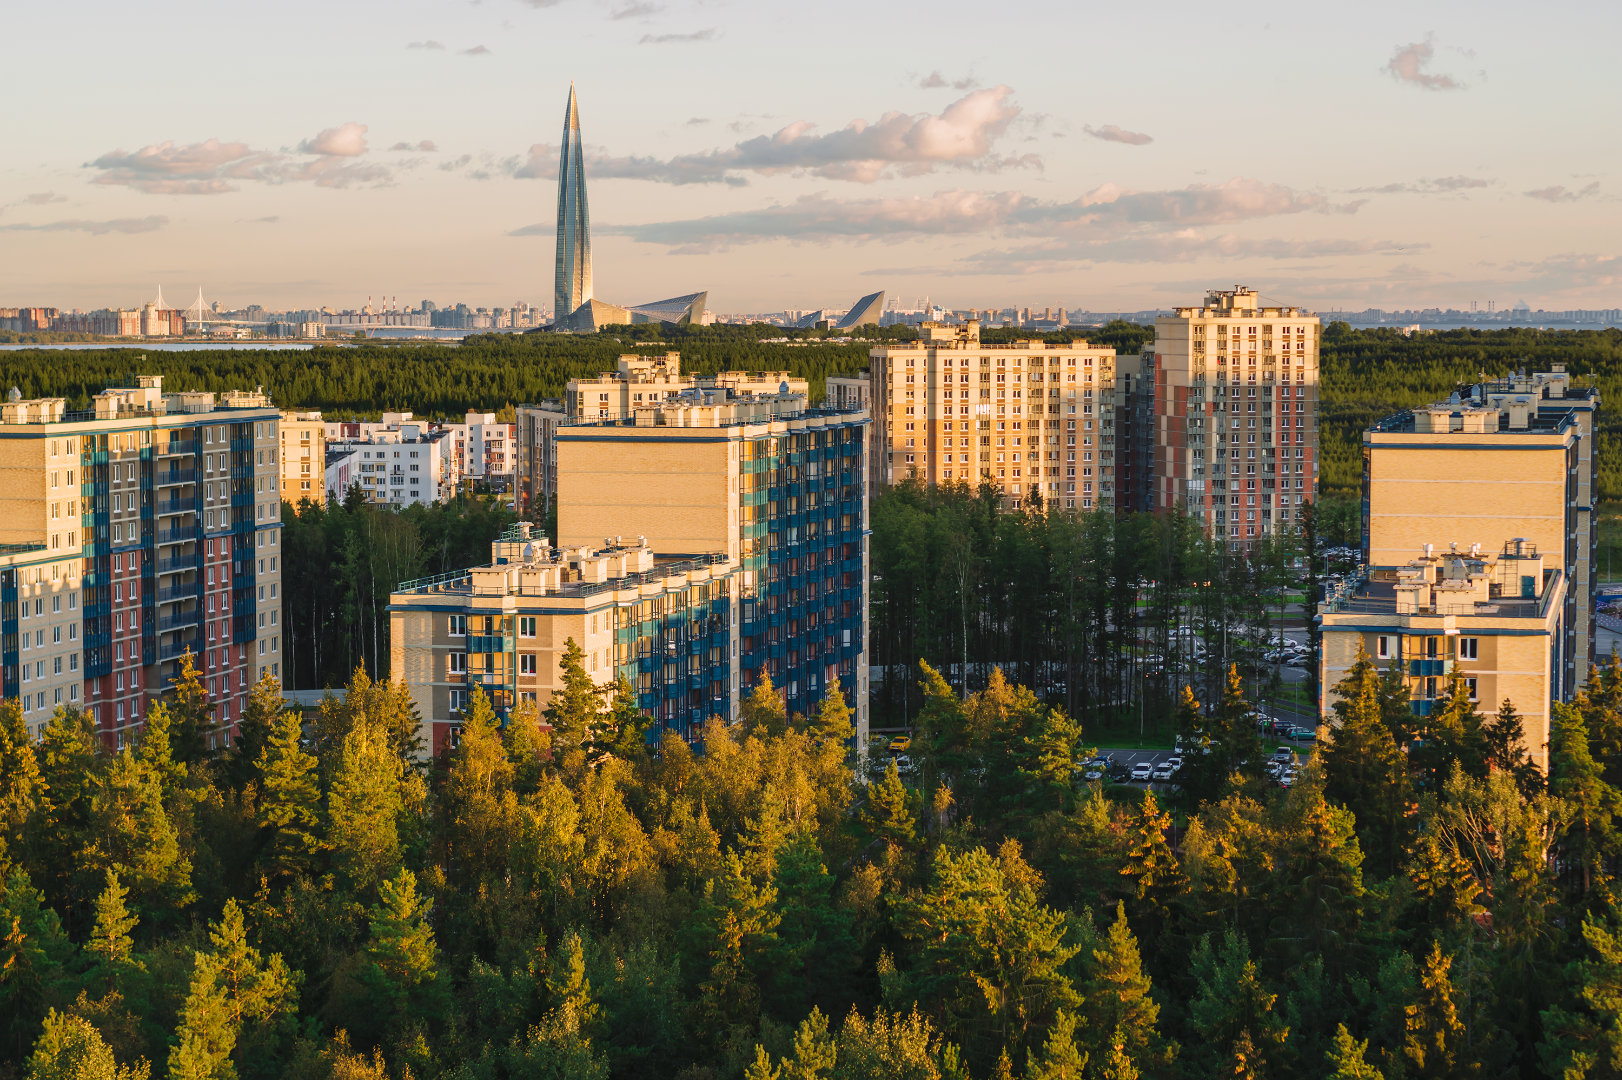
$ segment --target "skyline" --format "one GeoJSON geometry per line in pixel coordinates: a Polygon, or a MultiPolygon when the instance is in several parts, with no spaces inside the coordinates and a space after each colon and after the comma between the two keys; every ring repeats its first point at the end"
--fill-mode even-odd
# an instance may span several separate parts
{"type": "MultiPolygon", "coordinates": [[[[1241,280],[1282,301],[1320,309],[1498,306],[1558,309],[1622,305],[1614,174],[1618,136],[1589,122],[1581,103],[1614,97],[1617,79],[1599,50],[1621,18],[1612,10],[1559,4],[1530,26],[1523,11],[1498,4],[1463,20],[1439,7],[1376,5],[1352,23],[1329,14],[1284,12],[1216,25],[1181,4],[1154,20],[1018,4],[989,26],[966,5],[942,5],[930,22],[836,4],[823,21],[867,31],[833,41],[776,8],[499,0],[470,6],[404,5],[382,26],[362,13],[293,4],[266,26],[190,17],[201,6],[166,4],[160,21],[98,3],[64,9],[109,31],[75,42],[86,76],[63,86],[51,50],[21,50],[0,84],[39,116],[0,173],[0,303],[87,307],[144,302],[161,282],[179,282],[227,305],[357,306],[366,294],[542,303],[553,280],[558,161],[555,103],[573,75],[588,114],[584,158],[596,213],[597,295],[659,297],[702,282],[719,312],[839,305],[876,288],[958,307],[1045,303],[1133,310],[1193,303],[1209,288],[1241,280]],[[185,65],[149,64],[131,96],[120,54],[184,54],[185,65]],[[262,67],[297,49],[288,80],[263,79],[262,67]],[[188,101],[186,108],[108,108],[135,100],[188,101]],[[558,39],[570,40],[570,72],[553,69],[558,39]]],[[[19,40],[54,34],[63,9],[19,13],[19,40]]]]}

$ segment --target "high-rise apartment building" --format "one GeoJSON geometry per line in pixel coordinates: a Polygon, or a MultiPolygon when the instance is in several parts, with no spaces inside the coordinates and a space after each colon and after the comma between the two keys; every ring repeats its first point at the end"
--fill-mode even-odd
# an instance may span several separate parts
{"type": "Polygon", "coordinates": [[[44,721],[57,704],[84,706],[108,745],[118,745],[175,677],[185,654],[191,653],[229,739],[253,682],[264,673],[280,678],[280,575],[279,413],[262,393],[164,392],[160,376],[139,376],[133,383],[96,394],[88,410],[68,411],[64,399],[9,400],[0,410],[0,626],[5,697],[20,697],[31,728],[44,721]]]}
{"type": "Polygon", "coordinates": [[[1146,414],[1153,417],[1153,459],[1134,462],[1144,481],[1144,510],[1183,508],[1216,535],[1227,537],[1233,550],[1242,550],[1261,536],[1298,524],[1302,502],[1316,498],[1318,467],[1317,433],[1320,323],[1317,316],[1293,307],[1262,307],[1256,292],[1242,287],[1229,291],[1210,291],[1201,307],[1177,308],[1172,316],[1156,318],[1154,347],[1139,362],[1135,385],[1146,414]]]}
{"type": "Polygon", "coordinates": [[[402,586],[390,600],[395,670],[406,678],[438,747],[453,735],[472,686],[483,687],[502,710],[532,694],[542,708],[560,683],[558,667],[567,638],[585,650],[587,671],[600,686],[622,676],[636,689],[639,707],[664,729],[697,741],[708,717],[736,720],[741,697],[768,675],[793,711],[811,713],[831,684],[841,685],[863,741],[867,732],[867,531],[863,412],[808,408],[804,394],[740,392],[723,388],[701,395],[643,398],[621,419],[580,418],[560,425],[556,438],[558,541],[554,547],[523,523],[494,546],[491,564],[402,586]]]}
{"type": "Polygon", "coordinates": [[[597,377],[570,379],[562,403],[550,402],[519,407],[515,454],[518,476],[517,504],[521,507],[549,507],[556,495],[556,448],[551,443],[560,425],[568,422],[624,420],[633,416],[636,410],[660,402],[726,399],[730,396],[787,392],[808,397],[808,382],[785,372],[723,372],[712,375],[683,374],[678,351],[659,356],[621,355],[615,371],[600,372],[597,377]]]}
{"type": "Polygon", "coordinates": [[[684,399],[645,401],[625,420],[571,422],[558,430],[558,545],[566,549],[590,546],[611,538],[641,537],[658,554],[720,556],[739,565],[736,647],[743,693],[768,674],[792,711],[811,712],[831,682],[839,681],[864,741],[867,728],[868,509],[864,430],[870,419],[862,410],[809,409],[803,393],[753,393],[713,392],[709,401],[684,399]]]}
{"type": "Polygon", "coordinates": [[[1370,571],[1407,564],[1429,543],[1491,552],[1512,541],[1529,543],[1565,582],[1554,652],[1555,692],[1560,700],[1574,696],[1594,656],[1597,531],[1592,510],[1597,487],[1596,390],[1573,387],[1561,363],[1552,371],[1483,382],[1447,402],[1399,413],[1363,433],[1363,554],[1370,571]]]}
{"type": "Polygon", "coordinates": [[[325,506],[327,496],[325,477],[326,447],[326,428],[320,412],[294,412],[280,413],[280,484],[282,501],[296,507],[302,500],[325,506]]]}
{"type": "Polygon", "coordinates": [[[406,422],[390,428],[379,428],[359,436],[330,439],[326,445],[324,477],[329,499],[343,500],[351,488],[357,488],[365,501],[398,509],[411,504],[434,504],[448,501],[457,495],[457,472],[451,432],[427,424],[406,422]]]}
{"type": "Polygon", "coordinates": [[[922,322],[918,340],[875,347],[870,351],[876,475],[881,482],[896,483],[913,476],[927,483],[956,482],[989,483],[1000,489],[1011,508],[1034,497],[1071,510],[1115,507],[1114,412],[1116,353],[1081,341],[1061,345],[1029,340],[997,346],[980,342],[978,320],[958,326],[922,322]]]}

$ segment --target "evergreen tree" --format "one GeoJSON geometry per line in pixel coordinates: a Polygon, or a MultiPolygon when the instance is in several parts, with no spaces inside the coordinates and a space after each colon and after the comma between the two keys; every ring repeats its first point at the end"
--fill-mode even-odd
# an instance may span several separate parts
{"type": "Polygon", "coordinates": [[[1475,709],[1462,668],[1455,661],[1448,675],[1445,692],[1436,702],[1429,716],[1418,718],[1420,741],[1409,753],[1410,762],[1422,784],[1433,790],[1438,789],[1456,761],[1472,777],[1482,778],[1486,771],[1481,718],[1475,709]]]}
{"type": "Polygon", "coordinates": [[[1542,1014],[1544,1037],[1537,1051],[1545,1074],[1550,1077],[1622,1077],[1622,939],[1614,904],[1609,918],[1590,916],[1585,919],[1581,933],[1589,952],[1571,965],[1571,1009],[1557,1005],[1542,1014]]]}
{"type": "Polygon", "coordinates": [[[345,737],[341,757],[332,780],[328,803],[328,838],[335,865],[356,891],[368,895],[379,883],[395,875],[401,860],[399,818],[403,810],[400,782],[400,760],[393,751],[386,730],[367,719],[352,727],[345,737]]]}
{"type": "Polygon", "coordinates": [[[1191,960],[1198,992],[1190,1004],[1189,1024],[1201,1040],[1194,1057],[1206,1063],[1207,1072],[1239,1076],[1264,1077],[1279,1066],[1289,1032],[1272,1008],[1278,996],[1267,989],[1244,939],[1228,931],[1219,950],[1212,947],[1209,937],[1201,939],[1191,960]]]}
{"type": "Polygon", "coordinates": [[[110,869],[106,871],[106,886],[95,902],[95,922],[86,950],[94,957],[97,967],[111,973],[120,972],[132,966],[132,953],[133,941],[129,934],[139,923],[138,917],[130,912],[124,903],[129,892],[122,885],[117,874],[110,869]]]}
{"type": "Polygon", "coordinates": [[[504,869],[507,844],[512,835],[516,804],[512,791],[513,768],[500,737],[495,715],[482,689],[474,689],[469,709],[464,712],[459,743],[453,753],[440,800],[441,812],[439,826],[445,850],[442,865],[452,866],[469,885],[504,869]]]}
{"type": "MultiPolygon", "coordinates": [[[[1089,1061],[1089,1053],[1077,1048],[1074,1037],[1077,1025],[1076,1016],[1060,1010],[1050,1028],[1041,1055],[1027,1051],[1028,1064],[1025,1073],[1027,1080],[1082,1080],[1089,1061]]],[[[1113,1063],[1112,1075],[1120,1080],[1137,1076],[1136,1072],[1122,1069],[1120,1064],[1113,1063]]]]}
{"type": "Polygon", "coordinates": [[[176,761],[187,765],[212,759],[218,751],[216,744],[219,730],[214,714],[216,706],[201,680],[193,655],[188,649],[181,658],[179,674],[171,681],[174,688],[168,704],[172,750],[176,761]]]}
{"type": "Polygon", "coordinates": [[[1433,943],[1432,950],[1420,967],[1420,992],[1417,1000],[1407,1008],[1407,1030],[1402,1053],[1409,1071],[1404,1074],[1419,1080],[1450,1078],[1455,1075],[1455,1065],[1464,1028],[1457,1014],[1449,971],[1453,958],[1442,953],[1440,943],[1433,943]]]}
{"type": "Polygon", "coordinates": [[[597,730],[601,722],[602,692],[584,669],[584,650],[569,637],[565,643],[560,665],[562,675],[561,686],[553,692],[545,711],[546,719],[551,726],[555,761],[559,763],[565,775],[578,782],[584,770],[588,750],[597,737],[597,730]]]}
{"type": "Polygon", "coordinates": [[[601,1012],[593,997],[592,989],[586,970],[582,938],[577,930],[566,935],[547,975],[546,984],[548,998],[554,1011],[567,1012],[579,1030],[590,1031],[596,1026],[601,1012]]]}
{"type": "Polygon", "coordinates": [[[775,910],[776,894],[772,886],[756,887],[736,852],[727,852],[720,872],[709,882],[696,911],[688,947],[691,963],[682,965],[696,975],[697,1007],[701,1025],[712,1041],[724,1038],[735,1025],[750,1030],[758,1017],[760,1006],[759,982],[767,973],[767,960],[778,952],[777,928],[781,918],[775,910]]]}
{"type": "Polygon", "coordinates": [[[786,708],[781,693],[776,690],[768,672],[762,672],[758,683],[741,704],[740,711],[743,732],[762,738],[781,735],[787,728],[786,708]]]}
{"type": "Polygon", "coordinates": [[[316,759],[301,749],[302,730],[298,714],[290,711],[277,716],[273,726],[271,740],[263,757],[261,794],[258,805],[256,823],[267,835],[259,863],[271,877],[296,876],[312,873],[324,845],[320,834],[320,798],[316,759]]]}
{"type": "Polygon", "coordinates": [[[813,1007],[808,1017],[801,1022],[795,1033],[792,1055],[784,1060],[782,1080],[827,1080],[832,1076],[837,1060],[837,1047],[829,1032],[827,1017],[817,1008],[813,1007]]]}
{"type": "Polygon", "coordinates": [[[118,1066],[113,1052],[94,1025],[79,1016],[59,1013],[52,1008],[45,1019],[43,1031],[27,1063],[27,1080],[148,1080],[150,1068],[144,1058],[129,1066],[118,1066]]]}
{"type": "Polygon", "coordinates": [[[838,682],[833,681],[828,684],[827,689],[818,705],[818,709],[810,724],[810,733],[821,742],[843,745],[854,736],[851,720],[851,711],[846,703],[838,682]]]}
{"type": "Polygon", "coordinates": [[[189,771],[185,762],[176,760],[171,737],[172,722],[169,707],[161,699],[149,706],[144,722],[136,757],[159,785],[166,802],[186,782],[189,771]]]}
{"type": "Polygon", "coordinates": [[[1337,1029],[1333,1049],[1325,1055],[1331,1071],[1327,1080],[1384,1080],[1381,1071],[1366,1062],[1368,1040],[1359,1042],[1353,1039],[1342,1022],[1337,1029]]]}
{"type": "Polygon", "coordinates": [[[46,905],[42,892],[33,887],[26,872],[14,866],[0,895],[0,1041],[0,1060],[20,1061],[37,1038],[47,1008],[63,981],[65,968],[73,949],[55,911],[46,905]]]}
{"type": "Polygon", "coordinates": [[[434,902],[418,895],[416,877],[409,869],[401,868],[393,878],[379,883],[378,902],[369,912],[369,937],[365,947],[367,964],[362,977],[374,1003],[394,1018],[433,1017],[439,1012],[438,953],[430,920],[434,902]]]}
{"type": "Polygon", "coordinates": [[[1380,676],[1359,642],[1356,659],[1344,678],[1334,688],[1336,699],[1332,706],[1336,721],[1327,744],[1320,751],[1325,781],[1324,796],[1350,809],[1382,867],[1392,869],[1399,857],[1409,795],[1408,775],[1405,762],[1382,713],[1380,676]]]}
{"type": "Polygon", "coordinates": [[[47,896],[70,912],[87,898],[80,895],[76,886],[84,880],[79,871],[81,855],[91,839],[89,818],[100,772],[98,765],[100,743],[86,713],[58,706],[36,746],[40,796],[29,819],[25,845],[29,854],[30,875],[47,896]]]}
{"type": "MultiPolygon", "coordinates": [[[[263,760],[275,736],[278,720],[284,709],[284,701],[280,685],[267,669],[253,687],[238,723],[236,739],[229,752],[226,773],[233,788],[240,791],[260,780],[263,760]]],[[[149,711],[148,728],[150,733],[151,723],[149,711]]]]}
{"type": "Polygon", "coordinates": [[[1581,866],[1583,892],[1587,892],[1606,877],[1605,862],[1616,855],[1618,842],[1613,825],[1622,797],[1603,779],[1601,768],[1590,753],[1587,727],[1582,712],[1575,707],[1558,702],[1553,705],[1550,738],[1550,791],[1565,802],[1573,819],[1566,833],[1566,853],[1581,866]]]}
{"type": "Polygon", "coordinates": [[[607,736],[605,749],[625,761],[635,763],[644,762],[648,755],[648,733],[652,723],[640,710],[636,691],[628,679],[620,675],[615,681],[606,720],[607,736]]]}
{"type": "Polygon", "coordinates": [[[904,786],[900,778],[897,762],[892,757],[888,762],[882,779],[868,784],[868,801],[859,814],[859,822],[868,835],[877,840],[890,843],[906,850],[914,848],[917,844],[916,815],[919,799],[917,794],[904,786]]]}
{"type": "Polygon", "coordinates": [[[1126,858],[1119,873],[1131,883],[1140,920],[1158,932],[1170,916],[1170,907],[1186,889],[1187,881],[1165,835],[1172,824],[1171,815],[1160,810],[1154,792],[1146,790],[1139,811],[1128,832],[1126,858]]]}
{"type": "Polygon", "coordinates": [[[192,885],[192,863],[182,854],[177,830],[165,807],[157,770],[147,769],[128,748],[117,755],[100,775],[92,777],[88,827],[89,842],[79,856],[83,876],[102,879],[109,870],[116,870],[129,882],[139,907],[155,922],[171,918],[196,898],[192,885]]]}
{"type": "Polygon", "coordinates": [[[16,698],[0,700],[0,877],[9,876],[13,861],[23,856],[23,843],[30,817],[48,797],[19,702],[16,698]]]}
{"type": "Polygon", "coordinates": [[[276,953],[266,958],[248,943],[242,912],[234,900],[227,901],[220,922],[211,927],[210,939],[214,947],[209,953],[198,952],[189,993],[182,1010],[176,1045],[169,1058],[168,1076],[173,1080],[232,1080],[245,1060],[253,1060],[256,1072],[264,1071],[295,1017],[299,979],[276,953]]]}
{"type": "Polygon", "coordinates": [[[1489,768],[1511,773],[1524,797],[1530,799],[1546,789],[1547,784],[1542,772],[1532,759],[1525,745],[1524,725],[1511,700],[1507,696],[1503,701],[1497,714],[1482,725],[1483,752],[1489,768]]]}
{"type": "Polygon", "coordinates": [[[1121,1078],[1139,1073],[1160,1074],[1170,1067],[1180,1048],[1162,1039],[1157,1026],[1160,1007],[1151,995],[1151,980],[1142,968],[1137,942],[1128,925],[1124,903],[1118,901],[1115,922],[1093,949],[1081,993],[1082,1044],[1088,1058],[1111,1076],[1121,1078]]]}
{"type": "Polygon", "coordinates": [[[777,930],[780,948],[775,974],[776,1000],[783,1003],[774,1011],[783,1016],[805,1015],[807,1005],[837,1007],[850,999],[850,984],[860,957],[847,912],[840,909],[833,896],[835,879],[823,865],[822,854],[810,832],[803,829],[792,836],[779,852],[774,879],[780,921],[777,930]]]}
{"type": "Polygon", "coordinates": [[[781,1074],[780,1068],[773,1066],[769,1055],[762,1045],[756,1044],[755,1049],[755,1058],[745,1069],[743,1073],[743,1080],[780,1080],[781,1074]]]}

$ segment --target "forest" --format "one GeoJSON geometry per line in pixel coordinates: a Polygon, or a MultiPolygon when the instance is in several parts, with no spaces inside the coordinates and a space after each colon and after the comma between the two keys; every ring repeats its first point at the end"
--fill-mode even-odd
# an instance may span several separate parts
{"type": "Polygon", "coordinates": [[[813,716],[787,715],[769,683],[752,693],[736,726],[709,725],[701,755],[674,737],[650,748],[628,686],[595,686],[572,648],[545,715],[521,708],[503,728],[476,694],[457,747],[424,764],[409,693],[359,672],[308,717],[285,711],[272,681],[256,687],[237,739],[215,751],[208,695],[190,668],[148,716],[140,744],[109,752],[82,714],[62,709],[33,741],[13,700],[0,706],[0,1076],[84,1080],[474,1080],[654,1078],[685,1080],[1005,1080],[1299,1078],[1612,1077],[1622,1061],[1622,920],[1613,889],[1622,762],[1622,666],[1595,673],[1575,703],[1555,706],[1547,776],[1526,757],[1514,707],[1479,714],[1457,669],[1433,716],[1412,716],[1402,676],[1362,658],[1339,687],[1335,735],[1286,789],[1265,780],[1262,746],[1236,669],[1204,706],[1190,687],[1178,694],[1177,727],[1191,748],[1176,789],[1083,784],[1073,764],[1097,743],[1087,725],[998,672],[966,695],[924,663],[910,759],[850,757],[850,712],[832,695],[813,716]]]}

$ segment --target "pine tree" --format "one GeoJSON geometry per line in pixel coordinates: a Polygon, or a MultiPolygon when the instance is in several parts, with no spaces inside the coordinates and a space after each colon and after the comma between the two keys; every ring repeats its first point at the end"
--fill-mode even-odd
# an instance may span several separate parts
{"type": "Polygon", "coordinates": [[[438,1010],[438,953],[430,921],[433,902],[418,895],[415,874],[402,867],[394,877],[379,884],[378,903],[369,910],[369,938],[364,949],[369,964],[362,978],[372,992],[374,1002],[396,1017],[415,1015],[426,1018],[438,1010]]]}
{"type": "Polygon", "coordinates": [[[138,917],[129,911],[125,903],[128,892],[122,885],[116,872],[109,868],[106,872],[106,886],[95,902],[95,922],[86,950],[93,956],[98,967],[109,972],[119,972],[131,966],[133,942],[129,934],[139,923],[138,917]]]}
{"type": "Polygon", "coordinates": [[[608,735],[606,751],[628,762],[639,763],[646,761],[648,754],[648,732],[653,723],[641,712],[636,691],[628,679],[620,675],[613,685],[606,725],[608,735]]]}
{"type": "Polygon", "coordinates": [[[829,683],[810,725],[810,732],[818,741],[843,745],[851,739],[854,733],[851,723],[851,711],[845,701],[838,682],[834,681],[829,683]]]}
{"type": "Polygon", "coordinates": [[[136,757],[159,784],[166,800],[185,783],[189,770],[184,762],[176,760],[171,737],[172,722],[169,708],[162,700],[153,703],[147,711],[136,757]]]}
{"type": "Polygon", "coordinates": [[[0,880],[9,875],[13,859],[20,858],[29,820],[41,803],[49,800],[23,716],[20,703],[15,697],[0,701],[0,880]]]}
{"type": "Polygon", "coordinates": [[[220,922],[211,928],[212,952],[197,953],[193,978],[182,1012],[176,1047],[170,1054],[168,1073],[171,1080],[230,1080],[250,1047],[256,1060],[272,1052],[284,1029],[293,1021],[297,1005],[298,980],[277,953],[265,958],[248,943],[242,913],[235,900],[227,900],[220,922]]]}
{"type": "Polygon", "coordinates": [[[803,1015],[806,1004],[839,1007],[849,999],[850,983],[861,955],[846,912],[836,904],[833,894],[835,879],[827,870],[813,834],[804,830],[795,833],[779,851],[774,879],[780,920],[777,930],[780,946],[775,983],[777,1000],[790,1003],[775,1010],[778,1015],[803,1015]]]}
{"type": "Polygon", "coordinates": [[[1336,698],[1332,707],[1336,719],[1327,745],[1319,751],[1324,771],[1324,796],[1351,809],[1379,864],[1389,870],[1399,856],[1409,794],[1407,767],[1382,713],[1380,676],[1359,642],[1357,656],[1343,680],[1334,687],[1336,698]]]}
{"type": "Polygon", "coordinates": [[[1574,1012],[1558,1005],[1542,1013],[1544,1038],[1537,1050],[1545,1075],[1552,1077],[1612,1077],[1622,1074],[1622,934],[1614,902],[1608,919],[1590,915],[1584,921],[1581,934],[1590,952],[1570,966],[1574,1012]]]}
{"type": "Polygon", "coordinates": [[[313,872],[324,845],[320,833],[320,798],[316,759],[303,751],[300,745],[302,731],[298,713],[290,711],[280,715],[274,723],[271,741],[263,757],[263,786],[257,810],[257,825],[269,834],[260,858],[260,865],[273,877],[306,875],[313,872]]]}
{"type": "Polygon", "coordinates": [[[100,742],[86,714],[58,706],[35,747],[40,778],[39,789],[42,795],[29,819],[25,846],[29,855],[30,876],[54,903],[77,900],[80,860],[85,849],[94,841],[89,832],[92,798],[97,789],[100,742]]]}
{"type": "Polygon", "coordinates": [[[358,893],[369,894],[380,882],[393,876],[401,862],[399,820],[403,808],[400,785],[400,763],[383,728],[367,719],[352,727],[344,738],[342,754],[332,780],[328,803],[328,840],[336,867],[358,893]]]}
{"type": "Polygon", "coordinates": [[[1511,773],[1524,797],[1530,799],[1547,789],[1546,779],[1526,748],[1523,722],[1510,699],[1505,697],[1498,713],[1482,726],[1483,753],[1489,768],[1511,773]]]}
{"type": "Polygon", "coordinates": [[[551,745],[550,736],[542,730],[540,710],[533,700],[524,700],[511,710],[504,731],[504,742],[512,769],[514,790],[520,797],[535,792],[546,772],[547,753],[551,745]]]}
{"type": "Polygon", "coordinates": [[[567,1012],[579,1030],[589,1033],[597,1024],[601,1011],[593,997],[591,984],[587,976],[582,938],[578,931],[572,931],[563,938],[546,978],[547,995],[553,1010],[567,1012]]]}
{"type": "Polygon", "coordinates": [[[20,1060],[37,1036],[47,1005],[62,985],[65,966],[74,950],[55,911],[47,905],[41,891],[33,887],[26,871],[14,866],[0,893],[0,1060],[20,1060]]]}
{"type": "Polygon", "coordinates": [[[1409,753],[1410,764],[1422,781],[1433,790],[1438,789],[1456,761],[1471,777],[1480,778],[1486,775],[1482,721],[1471,699],[1463,670],[1455,660],[1447,678],[1446,688],[1442,697],[1438,698],[1429,716],[1418,718],[1421,740],[1409,753]]]}
{"type": "Polygon", "coordinates": [[[512,793],[513,773],[489,700],[480,688],[475,690],[464,718],[459,743],[453,753],[440,800],[439,826],[443,843],[448,847],[440,862],[453,867],[469,886],[504,870],[506,850],[513,831],[516,803],[512,793]]]}
{"type": "Polygon", "coordinates": [[[744,1069],[743,1080],[780,1080],[781,1072],[779,1068],[772,1065],[770,1056],[763,1046],[756,1044],[754,1060],[744,1069]]]}
{"type": "Polygon", "coordinates": [[[264,758],[274,737],[279,717],[285,708],[281,686],[267,669],[254,686],[238,723],[236,738],[229,752],[226,773],[233,788],[240,791],[259,780],[264,758]]]}
{"type": "Polygon", "coordinates": [[[1406,1008],[1407,1021],[1403,1055],[1410,1071],[1404,1074],[1418,1080],[1450,1078],[1454,1075],[1455,1061],[1464,1029],[1453,1000],[1453,990],[1449,972],[1453,958],[1442,953],[1440,943],[1433,943],[1432,951],[1420,967],[1420,991],[1418,999],[1406,1008]]]}
{"type": "Polygon", "coordinates": [[[782,696],[775,688],[768,673],[762,672],[759,682],[741,704],[740,711],[743,732],[762,738],[781,735],[787,728],[786,708],[782,696]]]}
{"type": "Polygon", "coordinates": [[[829,1080],[836,1065],[837,1051],[835,1042],[829,1033],[827,1017],[814,1006],[808,1017],[801,1021],[795,1035],[792,1056],[784,1060],[782,1080],[829,1080]]]}
{"type": "Polygon", "coordinates": [[[1569,806],[1573,820],[1566,833],[1566,854],[1582,867],[1582,891],[1587,892],[1606,876],[1605,860],[1616,853],[1619,841],[1612,824],[1622,803],[1622,796],[1603,779],[1601,768],[1590,753],[1588,732],[1582,712],[1575,707],[1558,702],[1553,705],[1550,738],[1550,791],[1569,806]]]}
{"type": "Polygon", "coordinates": [[[187,765],[212,759],[218,751],[216,744],[219,730],[214,714],[215,706],[197,671],[193,655],[188,649],[182,656],[179,674],[171,680],[174,690],[169,700],[172,748],[176,761],[187,765]]]}
{"type": "Polygon", "coordinates": [[[1139,917],[1148,927],[1158,932],[1170,917],[1170,906],[1186,889],[1187,881],[1165,835],[1173,823],[1170,814],[1160,811],[1154,792],[1146,790],[1137,815],[1129,828],[1127,856],[1120,872],[1132,885],[1139,917]]]}
{"type": "MultiPolygon", "coordinates": [[[[1089,1061],[1089,1053],[1077,1048],[1074,1038],[1078,1019],[1072,1014],[1061,1010],[1057,1014],[1049,1032],[1040,1057],[1028,1050],[1025,1077],[1029,1080],[1082,1080],[1089,1061]]],[[[1137,1076],[1136,1072],[1122,1069],[1117,1065],[1114,1075],[1121,1080],[1137,1076]]]]}
{"type": "Polygon", "coordinates": [[[570,638],[566,640],[560,664],[562,675],[561,686],[553,692],[545,711],[546,718],[553,730],[554,760],[558,761],[565,776],[578,783],[582,775],[590,748],[601,722],[602,692],[584,669],[584,650],[570,638]]]}
{"type": "Polygon", "coordinates": [[[118,1066],[113,1052],[94,1025],[79,1016],[59,1013],[53,1008],[47,1014],[42,1032],[27,1063],[28,1080],[147,1080],[151,1072],[148,1063],[143,1059],[130,1066],[118,1066]]]}
{"type": "Polygon", "coordinates": [[[760,981],[769,974],[767,960],[778,952],[776,894],[770,885],[758,886],[751,880],[738,853],[728,851],[718,874],[707,884],[688,935],[687,952],[691,959],[682,966],[697,976],[698,1010],[710,1039],[721,1039],[733,1025],[753,1026],[760,1010],[760,981]]]}
{"type": "Polygon", "coordinates": [[[1110,1075],[1123,1078],[1130,1073],[1142,1072],[1159,1073],[1169,1068],[1178,1051],[1177,1044],[1163,1041],[1157,1027],[1160,1008],[1151,995],[1151,980],[1143,970],[1136,939],[1129,928],[1124,903],[1118,901],[1115,922],[1092,951],[1085,982],[1080,988],[1083,1003],[1080,1014],[1084,1021],[1082,1044],[1088,1056],[1110,1075]]]}
{"type": "Polygon", "coordinates": [[[858,816],[859,822],[868,835],[877,840],[894,844],[903,849],[912,849],[917,845],[916,816],[917,795],[905,787],[900,778],[897,762],[892,757],[888,762],[883,778],[868,785],[868,799],[858,816]]]}
{"type": "Polygon", "coordinates": [[[89,841],[79,857],[82,874],[96,879],[115,869],[127,880],[140,908],[157,923],[173,918],[197,897],[192,887],[192,862],[182,854],[178,832],[165,806],[158,771],[148,768],[127,747],[113,759],[101,775],[92,777],[88,826],[89,841]]]}
{"type": "Polygon", "coordinates": [[[1245,940],[1228,930],[1219,949],[1213,949],[1209,937],[1201,939],[1192,958],[1193,973],[1199,990],[1189,1006],[1189,1026],[1201,1039],[1194,1056],[1205,1062],[1208,1073],[1258,1077],[1266,1075],[1270,1066],[1276,1065],[1288,1038],[1288,1029],[1272,1009],[1278,996],[1267,989],[1245,940]]]}
{"type": "Polygon", "coordinates": [[[1365,1060],[1369,1041],[1358,1042],[1352,1038],[1345,1025],[1340,1023],[1336,1032],[1333,1049],[1325,1054],[1329,1066],[1332,1070],[1326,1080],[1384,1080],[1381,1072],[1365,1060]]]}

